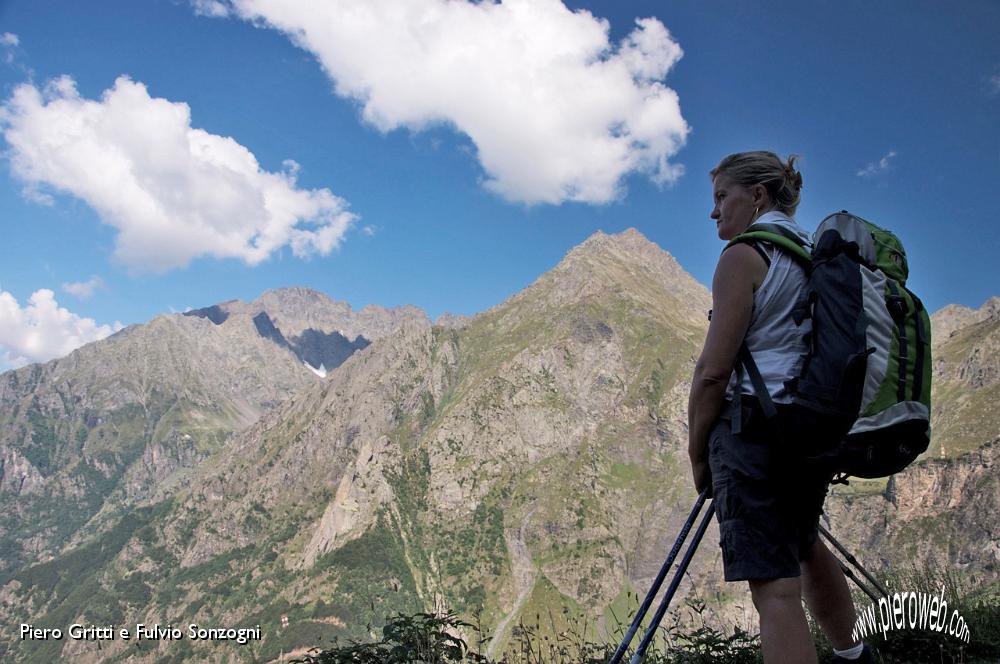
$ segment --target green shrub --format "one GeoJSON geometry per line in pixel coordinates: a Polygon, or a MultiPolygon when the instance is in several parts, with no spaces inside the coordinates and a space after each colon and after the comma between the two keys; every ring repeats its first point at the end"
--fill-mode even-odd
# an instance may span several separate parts
{"type": "Polygon", "coordinates": [[[389,620],[383,628],[383,637],[379,642],[366,644],[356,643],[324,651],[291,661],[300,664],[403,664],[419,662],[429,664],[452,662],[478,662],[490,664],[486,658],[469,651],[465,641],[448,633],[447,628],[471,627],[472,625],[459,620],[453,613],[449,612],[443,616],[426,613],[419,613],[409,616],[398,614],[389,620]]]}

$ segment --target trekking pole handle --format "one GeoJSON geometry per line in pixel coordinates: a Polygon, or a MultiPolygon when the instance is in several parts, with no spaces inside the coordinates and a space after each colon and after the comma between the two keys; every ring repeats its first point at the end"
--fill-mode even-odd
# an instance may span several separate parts
{"type": "Polygon", "coordinates": [[[622,659],[642,620],[649,608],[686,539],[708,496],[708,489],[704,489],[699,495],[692,510],[659,572],[623,639],[608,664],[619,664],[622,659]]]}

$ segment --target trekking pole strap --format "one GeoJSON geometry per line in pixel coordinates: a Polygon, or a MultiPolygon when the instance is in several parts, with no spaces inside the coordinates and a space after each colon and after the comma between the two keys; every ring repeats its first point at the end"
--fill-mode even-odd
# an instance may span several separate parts
{"type": "Polygon", "coordinates": [[[670,568],[673,564],[703,506],[708,495],[707,488],[700,493],[692,510],[659,572],[622,641],[608,664],[619,664],[624,655],[640,624],[662,584],[670,568]]]}
{"type": "Polygon", "coordinates": [[[664,597],[661,601],[653,620],[647,629],[637,651],[630,660],[630,664],[640,664],[643,657],[655,634],[656,629],[661,621],[700,542],[714,514],[714,504],[710,504],[679,566],[664,597]]]}

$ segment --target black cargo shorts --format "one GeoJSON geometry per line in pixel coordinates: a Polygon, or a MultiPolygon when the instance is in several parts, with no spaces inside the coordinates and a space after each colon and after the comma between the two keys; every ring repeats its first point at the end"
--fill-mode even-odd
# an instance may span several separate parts
{"type": "Polygon", "coordinates": [[[723,408],[723,414],[712,427],[709,436],[709,463],[712,475],[713,500],[719,525],[725,581],[765,580],[800,576],[799,564],[811,551],[818,535],[818,522],[832,473],[803,457],[799,446],[783,437],[780,428],[781,414],[767,421],[753,399],[744,398],[740,432],[733,434],[731,420],[734,411],[728,401],[723,408]]]}

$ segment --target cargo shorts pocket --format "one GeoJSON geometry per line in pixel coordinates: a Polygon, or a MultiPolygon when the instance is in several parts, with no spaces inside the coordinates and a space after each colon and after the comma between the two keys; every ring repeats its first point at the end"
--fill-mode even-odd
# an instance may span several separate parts
{"type": "Polygon", "coordinates": [[[744,510],[738,492],[733,491],[733,481],[727,477],[713,477],[713,503],[715,506],[716,514],[720,523],[741,516],[744,510]]]}
{"type": "Polygon", "coordinates": [[[719,545],[721,549],[725,578],[731,580],[738,577],[745,572],[744,565],[746,552],[752,549],[754,539],[749,531],[745,518],[745,507],[738,491],[734,491],[734,483],[728,479],[713,482],[713,501],[719,526],[719,545]]]}

